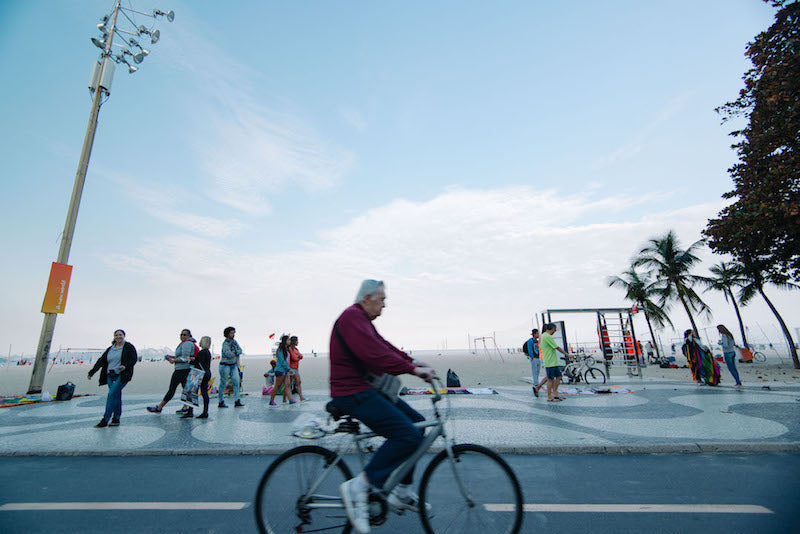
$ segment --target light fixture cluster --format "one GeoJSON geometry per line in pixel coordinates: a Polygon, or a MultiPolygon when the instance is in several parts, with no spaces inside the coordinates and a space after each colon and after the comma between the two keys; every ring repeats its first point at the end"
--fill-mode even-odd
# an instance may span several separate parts
{"type": "Polygon", "coordinates": [[[97,26],[101,36],[91,38],[92,43],[102,50],[102,55],[106,55],[116,63],[122,63],[126,65],[130,74],[135,72],[139,69],[129,62],[128,58],[132,59],[134,63],[140,64],[150,52],[141,45],[139,40],[143,38],[149,38],[151,44],[156,44],[160,38],[160,30],[152,28],[148,28],[143,25],[137,25],[128,13],[137,14],[152,18],[164,17],[170,22],[174,21],[175,13],[171,10],[166,12],[155,8],[152,13],[146,13],[123,7],[117,3],[117,13],[121,13],[131,26],[128,30],[120,26],[120,21],[117,16],[105,15],[97,26]],[[125,44],[119,44],[112,41],[114,36],[118,36],[125,44]],[[120,50],[115,53],[110,49],[117,46],[120,50]],[[111,47],[107,46],[108,40],[112,38],[111,47]]]}

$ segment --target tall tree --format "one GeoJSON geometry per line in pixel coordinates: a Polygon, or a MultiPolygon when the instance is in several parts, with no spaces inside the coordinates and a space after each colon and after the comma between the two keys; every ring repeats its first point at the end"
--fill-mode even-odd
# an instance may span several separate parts
{"type": "Polygon", "coordinates": [[[694,321],[692,311],[697,311],[710,315],[710,308],[702,301],[692,287],[697,283],[702,282],[702,277],[690,273],[691,269],[700,261],[695,252],[703,245],[703,240],[698,240],[685,250],[681,249],[674,231],[670,230],[665,236],[649,240],[649,245],[641,250],[638,257],[633,262],[632,267],[643,267],[648,269],[650,276],[654,278],[653,287],[659,294],[661,306],[665,305],[669,300],[676,299],[680,301],[688,316],[694,332],[699,336],[699,331],[694,321]]]}
{"type": "Polygon", "coordinates": [[[612,276],[608,278],[608,287],[619,287],[626,291],[625,298],[639,307],[643,311],[657,355],[660,359],[660,350],[652,328],[651,321],[659,328],[663,328],[665,323],[674,326],[666,313],[666,309],[658,305],[652,300],[661,294],[645,276],[640,275],[635,268],[631,267],[619,276],[612,276]]]}
{"type": "MultiPolygon", "coordinates": [[[[773,304],[766,295],[764,291],[764,285],[768,282],[764,276],[764,271],[763,267],[754,263],[744,263],[742,267],[742,273],[746,281],[742,286],[739,295],[740,301],[744,306],[757,294],[761,295],[777,319],[784,334],[795,369],[800,369],[800,361],[798,357],[797,349],[794,344],[792,337],[784,321],[773,304]]],[[[786,280],[781,283],[769,282],[781,289],[798,289],[800,287],[786,280]]]]}
{"type": "Polygon", "coordinates": [[[732,145],[740,159],[729,171],[735,187],[722,197],[736,200],[720,212],[717,218],[710,220],[704,233],[711,248],[717,252],[730,254],[740,262],[755,261],[763,267],[765,280],[779,284],[782,276],[795,281],[800,280],[800,1],[772,0],[771,4],[778,8],[774,23],[747,45],[745,54],[753,64],[743,77],[744,87],[736,100],[717,108],[724,123],[733,118],[747,117],[747,125],[730,133],[738,141],[732,145]]]}
{"type": "Polygon", "coordinates": [[[746,336],[745,330],[736,298],[733,293],[733,289],[746,285],[747,279],[742,273],[743,268],[740,264],[732,262],[720,262],[709,269],[713,276],[711,277],[703,277],[703,281],[707,286],[707,290],[716,290],[722,292],[725,298],[726,302],[731,302],[735,310],[739,325],[744,346],[749,349],[749,345],[746,336]]]}

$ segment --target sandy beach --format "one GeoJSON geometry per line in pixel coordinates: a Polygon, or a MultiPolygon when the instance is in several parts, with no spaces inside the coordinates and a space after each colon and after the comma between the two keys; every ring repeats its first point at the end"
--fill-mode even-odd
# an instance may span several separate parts
{"type": "MultiPolygon", "coordinates": [[[[425,355],[423,360],[435,367],[443,378],[448,369],[454,369],[459,376],[463,387],[495,387],[526,386],[521,378],[531,376],[529,360],[521,353],[504,353],[502,362],[496,353],[489,359],[485,354],[475,355],[464,349],[464,352],[452,351],[445,355],[425,355]]],[[[738,369],[744,386],[762,386],[770,383],[783,384],[794,384],[800,382],[800,370],[794,369],[784,356],[782,364],[776,357],[769,357],[766,363],[739,364],[738,369]]],[[[59,385],[69,381],[76,384],[76,394],[105,394],[108,388],[98,386],[98,374],[91,381],[86,377],[91,365],[87,364],[57,364],[50,367],[46,376],[44,390],[54,395],[59,385]]],[[[125,393],[161,395],[166,391],[172,371],[172,365],[164,361],[141,361],[136,366],[133,380],[125,389],[125,393]]],[[[327,357],[305,356],[300,365],[304,390],[321,392],[328,389],[329,362],[327,357]]],[[[32,366],[0,366],[0,396],[24,395],[30,380],[32,366]]],[[[244,358],[244,392],[260,396],[267,364],[266,358],[244,358]]],[[[663,369],[656,366],[649,366],[644,369],[644,381],[662,380],[691,382],[689,368],[663,369]]],[[[628,377],[624,367],[617,365],[611,367],[610,382],[631,382],[639,379],[628,377]]],[[[721,362],[722,386],[729,386],[734,384],[725,366],[721,362]]],[[[403,376],[403,384],[410,387],[421,387],[423,383],[414,377],[403,376]]],[[[213,362],[212,367],[213,376],[218,379],[218,362],[213,362]]],[[[677,363],[682,366],[686,361],[680,356],[677,363]]]]}

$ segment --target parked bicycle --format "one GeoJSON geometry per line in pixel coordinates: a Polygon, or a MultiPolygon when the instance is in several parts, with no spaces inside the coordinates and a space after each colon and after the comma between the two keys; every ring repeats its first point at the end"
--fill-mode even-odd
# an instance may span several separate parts
{"type": "Polygon", "coordinates": [[[581,382],[582,379],[586,384],[599,383],[606,383],[606,378],[605,373],[599,368],[594,366],[596,362],[592,356],[584,356],[582,357],[576,357],[570,360],[562,369],[563,381],[569,384],[581,382]]]}
{"type": "MultiPolygon", "coordinates": [[[[439,393],[442,383],[435,378],[432,401],[433,419],[414,424],[421,429],[428,429],[419,448],[389,476],[382,489],[372,489],[369,496],[370,526],[375,527],[386,523],[390,511],[401,515],[404,510],[394,508],[387,499],[391,491],[416,464],[438,438],[442,438],[443,450],[434,456],[425,469],[419,484],[419,514],[425,533],[460,533],[476,527],[487,533],[519,533],[522,521],[523,501],[520,485],[511,467],[494,451],[476,444],[455,444],[445,433],[446,416],[442,416],[437,405],[443,398],[439,393]]],[[[255,505],[256,520],[261,533],[278,534],[301,532],[350,532],[351,528],[339,492],[339,485],[353,477],[344,457],[355,449],[362,469],[374,449],[366,442],[377,435],[372,432],[362,432],[359,421],[350,416],[342,414],[329,402],[325,407],[334,423],[328,425],[310,424],[295,436],[316,439],[335,434],[346,434],[336,451],[314,445],[298,446],[280,455],[267,469],[258,486],[255,505]]]]}

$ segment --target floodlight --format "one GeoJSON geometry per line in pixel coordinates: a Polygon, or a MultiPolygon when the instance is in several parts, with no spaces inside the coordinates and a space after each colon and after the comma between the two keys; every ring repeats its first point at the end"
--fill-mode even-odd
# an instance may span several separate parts
{"type": "Polygon", "coordinates": [[[142,49],[140,52],[132,56],[134,60],[137,64],[141,63],[144,59],[149,53],[149,51],[142,49]]]}
{"type": "Polygon", "coordinates": [[[103,33],[106,33],[107,31],[106,24],[107,23],[103,22],[96,25],[97,29],[103,33]]]}
{"type": "Polygon", "coordinates": [[[153,16],[166,16],[166,17],[169,22],[173,22],[175,17],[175,14],[173,10],[171,10],[167,12],[157,9],[156,8],[153,12],[153,16]]]}
{"type": "Polygon", "coordinates": [[[160,37],[160,30],[157,29],[150,33],[151,40],[151,44],[155,44],[159,41],[160,37]]]}
{"type": "Polygon", "coordinates": [[[128,70],[129,74],[132,74],[134,73],[139,69],[136,67],[128,64],[128,70]]]}
{"type": "Polygon", "coordinates": [[[96,46],[102,50],[105,50],[106,44],[105,42],[101,41],[96,38],[91,38],[91,42],[96,46]]]}

